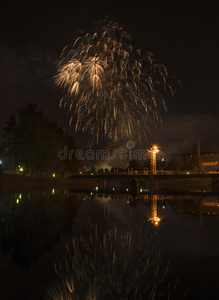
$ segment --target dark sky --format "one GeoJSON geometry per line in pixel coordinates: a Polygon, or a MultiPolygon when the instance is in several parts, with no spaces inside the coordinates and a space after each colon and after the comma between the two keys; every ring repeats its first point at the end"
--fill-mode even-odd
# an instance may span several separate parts
{"type": "MultiPolygon", "coordinates": [[[[66,127],[68,116],[59,107],[60,92],[54,85],[52,78],[56,73],[60,52],[68,44],[73,42],[72,37],[75,30],[79,28],[89,28],[89,23],[103,19],[107,14],[112,21],[118,21],[131,34],[134,47],[140,48],[145,47],[154,54],[158,61],[166,66],[170,74],[176,75],[182,82],[182,89],[168,105],[168,113],[163,118],[163,125],[156,128],[153,133],[151,140],[157,143],[168,157],[175,152],[186,152],[196,150],[196,124],[200,122],[201,140],[201,151],[219,151],[219,135],[218,112],[219,108],[218,75],[218,12],[218,4],[210,1],[199,3],[180,1],[117,1],[82,1],[61,1],[57,4],[53,1],[46,1],[42,3],[35,1],[5,1],[1,4],[0,73],[1,106],[0,111],[0,131],[10,115],[30,102],[35,102],[53,120],[58,120],[59,124],[66,127]]],[[[80,136],[74,134],[78,147],[84,147],[85,142],[80,136]]]]}

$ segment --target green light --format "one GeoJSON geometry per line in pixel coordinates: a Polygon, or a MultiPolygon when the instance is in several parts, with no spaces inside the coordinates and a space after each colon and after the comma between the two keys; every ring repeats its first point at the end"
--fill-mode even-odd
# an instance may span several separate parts
{"type": "Polygon", "coordinates": [[[143,189],[140,189],[141,194],[143,191],[143,189]]]}
{"type": "Polygon", "coordinates": [[[189,173],[191,172],[186,172],[187,175],[191,174],[189,173]]]}
{"type": "Polygon", "coordinates": [[[91,194],[92,195],[93,195],[92,191],[91,194]]]}
{"type": "Polygon", "coordinates": [[[96,188],[96,191],[98,191],[98,185],[96,188]]]}
{"type": "Polygon", "coordinates": [[[56,176],[55,172],[54,174],[53,172],[52,177],[55,178],[56,176]]]}
{"type": "Polygon", "coordinates": [[[17,199],[16,201],[17,205],[19,203],[19,199],[17,199]]]}
{"type": "Polygon", "coordinates": [[[93,173],[90,174],[93,175],[93,173]]]}
{"type": "Polygon", "coordinates": [[[21,172],[23,172],[23,168],[21,166],[19,170],[21,172]]]}
{"type": "Polygon", "coordinates": [[[53,196],[55,193],[55,189],[53,187],[52,192],[53,196]]]}
{"type": "Polygon", "coordinates": [[[23,198],[22,197],[22,194],[19,194],[19,199],[23,198]]]}

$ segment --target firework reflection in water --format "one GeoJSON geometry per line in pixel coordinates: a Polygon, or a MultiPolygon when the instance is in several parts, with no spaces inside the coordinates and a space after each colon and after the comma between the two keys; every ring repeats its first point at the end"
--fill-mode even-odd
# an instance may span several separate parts
{"type": "Polygon", "coordinates": [[[58,300],[83,299],[87,300],[118,299],[169,299],[173,292],[177,286],[177,281],[173,284],[165,282],[168,271],[169,263],[165,264],[161,263],[163,251],[148,230],[149,226],[145,223],[137,230],[131,225],[130,221],[128,225],[113,225],[108,214],[105,219],[105,224],[100,226],[94,223],[90,220],[86,221],[87,229],[87,234],[78,238],[73,237],[72,244],[66,245],[67,252],[65,262],[56,264],[55,269],[61,281],[54,287],[49,290],[46,300],[58,300]]]}
{"type": "Polygon", "coordinates": [[[121,140],[134,139],[141,142],[146,140],[151,127],[155,125],[161,121],[161,112],[166,109],[166,99],[174,95],[174,91],[172,82],[164,65],[156,63],[152,53],[147,51],[139,50],[134,50],[130,43],[131,39],[129,34],[116,22],[105,20],[95,23],[94,28],[88,32],[80,30],[75,33],[76,36],[73,44],[64,48],[61,56],[60,67],[55,78],[55,84],[63,88],[64,96],[60,102],[60,106],[63,106],[69,110],[71,115],[70,124],[73,122],[76,131],[89,132],[92,136],[89,144],[98,143],[101,138],[106,137],[110,140],[115,142],[121,140]]]}

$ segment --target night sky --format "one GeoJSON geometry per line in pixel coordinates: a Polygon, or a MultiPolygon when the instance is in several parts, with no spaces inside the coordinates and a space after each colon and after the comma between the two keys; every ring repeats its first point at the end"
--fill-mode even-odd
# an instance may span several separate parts
{"type": "MultiPolygon", "coordinates": [[[[201,143],[201,151],[219,151],[219,135],[218,112],[219,108],[218,73],[218,4],[209,1],[197,4],[183,1],[131,1],[81,1],[61,1],[57,4],[53,1],[46,1],[42,4],[38,2],[26,1],[3,1],[1,9],[0,67],[0,84],[1,96],[0,119],[0,132],[4,126],[10,115],[31,102],[35,103],[53,120],[57,120],[60,125],[67,128],[68,120],[67,114],[59,108],[60,90],[55,87],[52,77],[56,72],[61,51],[66,45],[73,42],[73,34],[76,29],[82,28],[89,29],[91,22],[98,21],[108,15],[110,20],[119,22],[132,36],[132,44],[137,48],[143,47],[152,52],[159,62],[166,66],[170,75],[176,75],[182,82],[182,87],[173,100],[168,103],[168,112],[163,117],[163,125],[156,128],[149,140],[157,143],[168,158],[175,152],[190,152],[196,150],[196,124],[200,123],[201,143]]],[[[86,138],[74,133],[76,146],[84,148],[86,144],[86,138]]]]}

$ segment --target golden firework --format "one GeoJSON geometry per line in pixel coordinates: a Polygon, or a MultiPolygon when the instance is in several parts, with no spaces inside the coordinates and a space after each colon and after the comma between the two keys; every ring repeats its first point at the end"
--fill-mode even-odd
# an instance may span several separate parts
{"type": "Polygon", "coordinates": [[[145,141],[152,125],[154,125],[161,121],[161,112],[166,109],[165,100],[167,96],[173,96],[173,90],[170,84],[167,69],[162,65],[155,62],[152,53],[139,50],[134,50],[130,43],[130,36],[118,23],[106,20],[95,24],[94,29],[89,32],[83,32],[75,38],[73,45],[67,47],[63,50],[60,63],[61,65],[55,78],[56,85],[62,87],[64,91],[64,96],[61,101],[61,104],[68,108],[72,116],[71,120],[76,130],[91,133],[91,143],[98,142],[101,138],[106,137],[112,141],[131,139],[145,141]]]}

